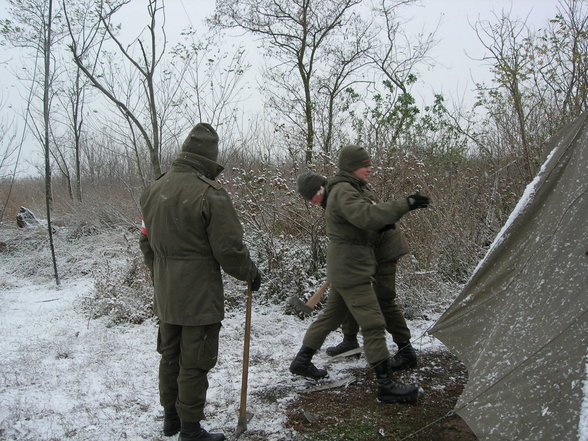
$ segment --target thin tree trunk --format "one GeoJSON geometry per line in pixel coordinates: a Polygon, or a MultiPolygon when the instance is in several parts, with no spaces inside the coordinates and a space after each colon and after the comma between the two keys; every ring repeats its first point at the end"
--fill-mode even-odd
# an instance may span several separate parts
{"type": "Polygon", "coordinates": [[[81,71],[78,66],[76,70],[76,79],[74,100],[75,100],[73,107],[73,124],[75,144],[75,196],[78,202],[82,202],[81,166],[81,160],[80,156],[81,146],[81,133],[83,121],[83,113],[79,106],[83,104],[84,94],[80,86],[81,78],[81,71]]]}
{"type": "Polygon", "coordinates": [[[57,266],[53,236],[51,219],[52,195],[50,156],[49,109],[50,62],[51,44],[52,9],[53,1],[49,0],[48,5],[48,15],[46,41],[44,51],[44,94],[43,98],[44,120],[45,177],[45,191],[46,207],[47,225],[53,266],[56,285],[59,286],[60,282],[57,266]]]}
{"type": "Polygon", "coordinates": [[[525,118],[521,96],[518,85],[518,78],[513,78],[512,83],[511,91],[513,98],[514,106],[517,117],[517,121],[520,133],[520,140],[522,145],[527,179],[530,180],[534,177],[533,166],[533,160],[531,157],[527,137],[525,118]]]}

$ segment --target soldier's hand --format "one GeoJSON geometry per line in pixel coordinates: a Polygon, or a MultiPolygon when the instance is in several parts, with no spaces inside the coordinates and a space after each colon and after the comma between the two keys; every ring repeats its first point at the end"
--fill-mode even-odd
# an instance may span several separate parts
{"type": "Polygon", "coordinates": [[[428,207],[430,203],[430,199],[426,196],[420,195],[418,192],[416,193],[408,196],[406,199],[409,205],[409,209],[411,210],[423,208],[428,208],[428,207]]]}
{"type": "Polygon", "coordinates": [[[258,271],[254,279],[253,279],[251,287],[254,292],[258,291],[261,285],[261,273],[258,271]]]}

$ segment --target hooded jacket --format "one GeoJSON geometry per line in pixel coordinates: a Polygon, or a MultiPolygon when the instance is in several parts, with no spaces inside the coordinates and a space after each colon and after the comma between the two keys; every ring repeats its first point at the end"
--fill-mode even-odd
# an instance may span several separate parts
{"type": "Polygon", "coordinates": [[[408,243],[398,228],[388,228],[409,211],[408,201],[404,200],[377,203],[375,196],[366,182],[345,171],[341,171],[327,182],[328,201],[326,205],[326,227],[329,240],[327,259],[327,276],[333,286],[350,287],[371,282],[376,271],[376,265],[395,260],[408,252],[408,243]]]}
{"type": "Polygon", "coordinates": [[[180,153],[169,171],[154,182],[143,192],[140,201],[144,224],[144,230],[140,240],[140,246],[153,278],[155,295],[155,313],[160,320],[166,323],[191,326],[218,323],[224,318],[224,294],[221,270],[240,280],[254,280],[257,270],[243,241],[243,230],[228,194],[214,179],[223,170],[219,164],[201,155],[185,151],[180,153]]]}

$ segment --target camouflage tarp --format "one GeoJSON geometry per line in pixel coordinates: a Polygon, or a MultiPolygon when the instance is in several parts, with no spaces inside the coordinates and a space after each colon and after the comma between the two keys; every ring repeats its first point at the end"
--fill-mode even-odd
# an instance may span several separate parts
{"type": "Polygon", "coordinates": [[[587,419],[585,389],[588,334],[588,111],[552,138],[547,147],[551,153],[536,178],[528,187],[507,223],[461,293],[430,331],[465,363],[470,378],[454,409],[481,440],[579,440],[581,427],[587,419]]]}

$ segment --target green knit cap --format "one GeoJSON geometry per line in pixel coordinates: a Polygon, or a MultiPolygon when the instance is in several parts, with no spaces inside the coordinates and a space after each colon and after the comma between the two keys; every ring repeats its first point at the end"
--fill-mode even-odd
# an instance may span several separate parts
{"type": "Polygon", "coordinates": [[[194,153],[216,162],[218,155],[218,143],[219,139],[218,135],[212,126],[207,123],[198,123],[190,132],[188,136],[185,140],[182,146],[182,151],[187,152],[194,153]]]}
{"type": "Polygon", "coordinates": [[[338,165],[340,170],[350,172],[364,167],[371,166],[371,160],[369,155],[364,148],[356,145],[347,145],[340,150],[338,165]]]}
{"type": "Polygon", "coordinates": [[[326,178],[317,173],[309,171],[298,176],[297,181],[297,191],[304,199],[309,200],[319,191],[320,187],[326,185],[326,178]]]}

